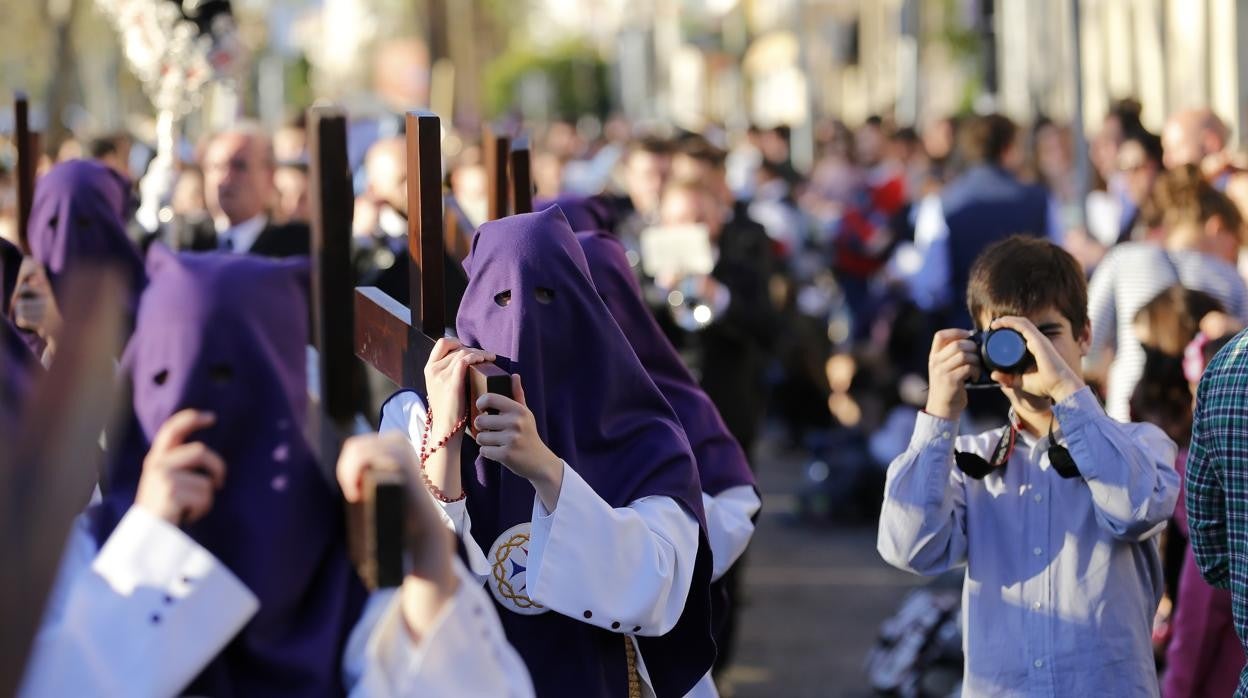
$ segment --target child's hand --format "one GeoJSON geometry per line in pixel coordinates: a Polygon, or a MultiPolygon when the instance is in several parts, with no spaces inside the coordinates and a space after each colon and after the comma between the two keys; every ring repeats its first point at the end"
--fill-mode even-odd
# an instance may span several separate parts
{"type": "Polygon", "coordinates": [[[980,361],[975,343],[969,339],[972,333],[962,329],[944,329],[935,334],[929,356],[929,388],[925,412],[936,417],[949,420],[957,420],[967,404],[966,382],[978,379],[980,371],[980,361]]]}
{"type": "Polygon", "coordinates": [[[1017,388],[1032,395],[1051,398],[1054,402],[1059,402],[1085,386],[1084,381],[1066,362],[1048,337],[1041,333],[1029,319],[1016,316],[1005,316],[992,321],[991,330],[1007,327],[1018,331],[1026,341],[1027,348],[1035,359],[1036,368],[1019,375],[993,372],[991,377],[1006,389],[1017,388]]]}
{"type": "Polygon", "coordinates": [[[476,419],[477,439],[482,457],[501,463],[518,475],[531,481],[549,510],[553,511],[562,481],[563,462],[544,444],[537,430],[534,416],[527,406],[520,376],[512,375],[512,389],[515,400],[496,394],[482,395],[477,402],[477,407],[483,411],[489,409],[497,410],[499,414],[482,414],[476,419]]]}
{"type": "Polygon", "coordinates": [[[220,489],[224,483],[226,468],[220,456],[200,442],[185,443],[192,433],[210,426],[215,422],[215,416],[209,413],[187,409],[174,414],[160,428],[145,459],[135,498],[135,505],[176,526],[192,523],[202,518],[211,510],[215,491],[220,489]]]}

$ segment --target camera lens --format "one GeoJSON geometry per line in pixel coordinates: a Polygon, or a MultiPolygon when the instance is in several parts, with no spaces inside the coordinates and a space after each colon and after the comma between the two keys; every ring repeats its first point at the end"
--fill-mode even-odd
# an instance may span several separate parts
{"type": "Polygon", "coordinates": [[[984,340],[984,357],[990,369],[1006,372],[1017,372],[1025,366],[1029,355],[1026,346],[1025,339],[1017,331],[1007,328],[1003,328],[989,333],[984,340]]]}

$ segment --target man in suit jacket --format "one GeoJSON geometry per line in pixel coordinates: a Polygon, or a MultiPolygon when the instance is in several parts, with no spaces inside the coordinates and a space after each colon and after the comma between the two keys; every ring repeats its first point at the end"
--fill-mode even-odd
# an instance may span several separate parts
{"type": "Polygon", "coordinates": [[[270,137],[259,125],[244,123],[213,135],[204,150],[202,165],[206,201],[210,217],[208,221],[170,225],[145,240],[145,246],[157,238],[176,249],[199,251],[220,250],[274,257],[305,255],[310,254],[310,229],[303,223],[274,224],[269,215],[275,196],[274,178],[276,165],[270,137]]]}

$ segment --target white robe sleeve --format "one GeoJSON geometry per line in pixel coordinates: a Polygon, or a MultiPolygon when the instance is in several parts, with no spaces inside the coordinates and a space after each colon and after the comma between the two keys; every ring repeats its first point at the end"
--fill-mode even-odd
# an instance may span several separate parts
{"type": "Polygon", "coordinates": [[[742,555],[751,540],[755,527],[752,519],[761,507],[761,502],[754,488],[748,484],[729,488],[712,497],[706,493],[702,495],[707,521],[709,541],[713,556],[713,567],[712,582],[720,579],[742,555]]]}
{"type": "Polygon", "coordinates": [[[396,590],[380,591],[373,594],[350,638],[344,656],[344,673],[351,695],[374,698],[396,696],[445,696],[526,698],[535,694],[526,666],[506,639],[495,608],[479,583],[456,557],[454,565],[460,582],[458,590],[439,612],[438,617],[420,643],[415,643],[406,627],[396,590]]]}
{"type": "Polygon", "coordinates": [[[218,560],[179,529],[135,506],[130,509],[98,552],[82,518],[73,528],[19,694],[25,697],[83,695],[167,696],[178,694],[226,646],[258,609],[258,599],[218,560]]]}
{"type": "MultiPolygon", "coordinates": [[[[416,392],[407,391],[396,394],[383,405],[379,432],[398,431],[406,436],[417,451],[423,437],[426,414],[426,408],[421,397],[416,392]]],[[[479,584],[489,576],[491,569],[482,550],[471,534],[471,520],[464,500],[447,504],[430,496],[437,506],[442,520],[462,541],[468,557],[468,567],[478,578],[479,584]]]]}
{"type": "Polygon", "coordinates": [[[699,541],[699,522],[670,496],[642,497],[624,508],[611,508],[566,462],[558,504],[553,514],[535,497],[527,572],[528,595],[533,600],[557,612],[610,631],[643,636],[661,636],[672,629],[682,614],[690,588],[699,541]]]}

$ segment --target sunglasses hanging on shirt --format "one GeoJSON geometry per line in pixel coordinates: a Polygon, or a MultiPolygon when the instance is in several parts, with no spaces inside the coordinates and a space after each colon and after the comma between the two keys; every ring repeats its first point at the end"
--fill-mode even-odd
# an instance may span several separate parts
{"type": "MultiPolygon", "coordinates": [[[[992,452],[991,460],[986,460],[981,456],[971,452],[955,451],[955,465],[966,475],[979,481],[989,474],[1007,464],[1016,444],[1018,431],[1012,424],[998,441],[992,452]]],[[[1060,445],[1054,440],[1053,423],[1051,419],[1048,436],[1050,445],[1047,451],[1051,468],[1062,478],[1069,479],[1081,477],[1076,463],[1066,447],[1060,445]]]]}

